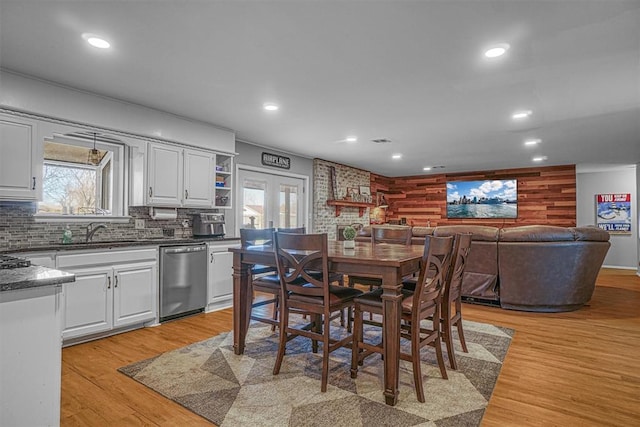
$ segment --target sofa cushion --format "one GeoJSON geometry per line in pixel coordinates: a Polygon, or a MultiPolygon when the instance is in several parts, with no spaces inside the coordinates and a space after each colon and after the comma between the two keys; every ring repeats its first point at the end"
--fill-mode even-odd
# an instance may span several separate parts
{"type": "Polygon", "coordinates": [[[430,227],[414,226],[412,229],[412,233],[414,237],[421,237],[423,238],[427,236],[433,235],[434,231],[434,227],[430,227]]]}
{"type": "Polygon", "coordinates": [[[453,236],[457,233],[472,233],[472,241],[487,241],[494,242],[498,240],[499,230],[497,227],[474,225],[451,225],[449,226],[438,226],[434,231],[434,236],[443,237],[453,236]]]}
{"type": "Polygon", "coordinates": [[[611,235],[606,231],[596,227],[592,226],[593,227],[571,227],[570,229],[573,231],[575,240],[578,241],[609,241],[611,235]]]}
{"type": "Polygon", "coordinates": [[[572,229],[563,227],[540,225],[532,225],[530,226],[523,226],[501,229],[500,231],[499,240],[502,242],[542,242],[565,241],[574,241],[574,233],[572,229]]]}

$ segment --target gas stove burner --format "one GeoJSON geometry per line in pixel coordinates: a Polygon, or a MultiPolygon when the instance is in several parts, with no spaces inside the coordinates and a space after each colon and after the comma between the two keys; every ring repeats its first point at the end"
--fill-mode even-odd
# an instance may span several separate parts
{"type": "Polygon", "coordinates": [[[0,255],[0,269],[12,269],[25,267],[29,267],[32,263],[30,261],[25,259],[6,255],[0,255]]]}

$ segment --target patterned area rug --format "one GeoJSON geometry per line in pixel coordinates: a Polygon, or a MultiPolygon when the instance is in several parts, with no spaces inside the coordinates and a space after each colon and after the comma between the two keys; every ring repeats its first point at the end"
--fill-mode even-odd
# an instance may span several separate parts
{"type": "MultiPolygon", "coordinates": [[[[385,426],[478,426],[496,382],[514,332],[509,329],[467,321],[464,326],[469,353],[463,353],[456,340],[459,371],[448,369],[448,380],[441,379],[433,348],[425,347],[422,351],[422,371],[426,402],[421,404],[416,398],[410,362],[400,361],[399,403],[392,408],[384,403],[382,374],[383,364],[378,355],[370,356],[359,370],[358,379],[351,379],[349,370],[351,354],[349,349],[338,349],[331,354],[328,392],[320,393],[321,353],[312,354],[309,339],[299,337],[289,342],[280,375],[272,375],[279,337],[266,324],[253,324],[249,330],[245,354],[240,356],[233,353],[231,332],[118,369],[119,371],[220,426],[385,426]]],[[[365,332],[365,340],[375,341],[380,329],[369,328],[365,332]]],[[[404,340],[402,349],[409,351],[404,340]]]]}

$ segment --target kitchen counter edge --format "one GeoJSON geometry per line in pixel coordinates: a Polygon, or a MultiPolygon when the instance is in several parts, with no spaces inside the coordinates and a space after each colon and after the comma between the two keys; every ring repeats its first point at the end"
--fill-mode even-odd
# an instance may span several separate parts
{"type": "Polygon", "coordinates": [[[67,272],[40,266],[32,265],[32,266],[13,269],[6,269],[0,270],[0,292],[12,291],[30,288],[59,285],[66,283],[75,281],[75,275],[67,272]]]}
{"type": "Polygon", "coordinates": [[[146,246],[161,246],[187,244],[210,243],[227,242],[240,241],[240,237],[230,237],[228,238],[213,238],[209,239],[205,238],[175,239],[152,239],[132,241],[131,240],[121,241],[106,241],[102,242],[98,241],[89,243],[61,244],[1,249],[0,254],[6,254],[10,253],[15,254],[36,252],[57,251],[78,250],[105,249],[117,247],[146,246]]]}

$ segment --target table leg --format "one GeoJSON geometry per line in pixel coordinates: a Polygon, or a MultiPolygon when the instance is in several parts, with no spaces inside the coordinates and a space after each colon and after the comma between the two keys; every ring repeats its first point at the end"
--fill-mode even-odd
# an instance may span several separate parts
{"type": "Polygon", "coordinates": [[[384,350],[384,394],[386,404],[392,406],[396,405],[398,399],[400,338],[400,315],[402,296],[401,292],[402,286],[399,275],[394,271],[383,276],[383,295],[382,295],[384,315],[383,340],[384,350]]]}
{"type": "Polygon", "coordinates": [[[245,345],[246,336],[250,319],[252,298],[250,294],[250,265],[242,263],[242,254],[234,253],[233,258],[233,331],[234,341],[233,345],[235,354],[243,354],[245,345]]]}

